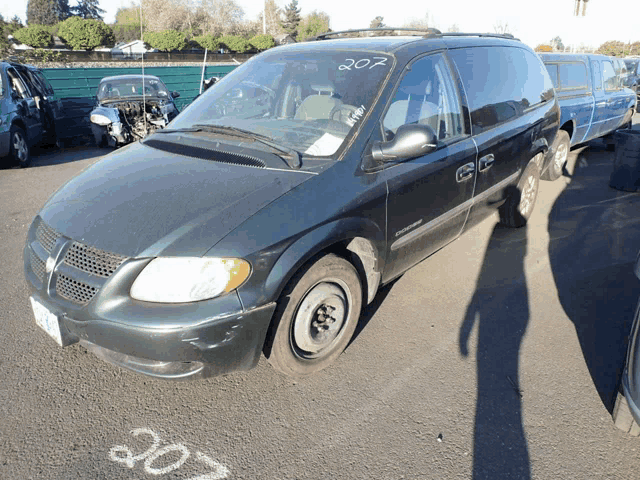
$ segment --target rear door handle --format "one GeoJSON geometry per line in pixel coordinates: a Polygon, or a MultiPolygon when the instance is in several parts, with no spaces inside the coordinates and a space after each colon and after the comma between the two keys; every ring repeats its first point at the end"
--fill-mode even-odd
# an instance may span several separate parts
{"type": "Polygon", "coordinates": [[[492,154],[488,154],[480,159],[479,162],[479,172],[483,172],[487,170],[494,164],[495,160],[494,155],[492,154]]]}
{"type": "Polygon", "coordinates": [[[475,163],[467,163],[459,168],[456,172],[456,181],[459,183],[467,180],[471,178],[475,171],[475,163]]]}

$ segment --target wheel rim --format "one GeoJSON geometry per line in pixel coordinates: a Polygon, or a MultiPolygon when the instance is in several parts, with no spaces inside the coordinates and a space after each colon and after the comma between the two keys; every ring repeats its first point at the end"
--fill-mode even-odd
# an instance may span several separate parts
{"type": "Polygon", "coordinates": [[[554,159],[556,168],[557,170],[561,170],[563,166],[566,161],[568,154],[568,148],[566,144],[561,144],[558,148],[555,155],[554,159]]]}
{"type": "Polygon", "coordinates": [[[525,218],[529,213],[535,200],[537,182],[534,176],[530,175],[527,179],[525,184],[522,190],[520,206],[520,212],[525,218]]]}
{"type": "Polygon", "coordinates": [[[19,161],[22,162],[26,161],[28,155],[28,151],[26,142],[22,135],[18,132],[15,132],[13,136],[13,145],[14,151],[19,161]]]}
{"type": "Polygon", "coordinates": [[[317,284],[309,290],[300,303],[294,318],[291,341],[297,354],[305,358],[316,358],[323,355],[333,347],[342,335],[349,313],[350,299],[348,287],[341,281],[337,279],[331,279],[317,284]]]}

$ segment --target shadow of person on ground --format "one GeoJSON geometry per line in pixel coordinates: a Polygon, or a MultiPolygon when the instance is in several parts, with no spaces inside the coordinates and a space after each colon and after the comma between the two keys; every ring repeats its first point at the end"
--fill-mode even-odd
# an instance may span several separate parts
{"type": "Polygon", "coordinates": [[[522,408],[523,394],[519,387],[519,357],[520,347],[529,319],[529,303],[524,271],[524,260],[527,250],[527,228],[513,229],[496,224],[488,244],[474,294],[469,304],[459,332],[459,352],[466,357],[469,351],[468,343],[472,329],[477,323],[478,335],[476,359],[477,365],[477,396],[474,435],[473,479],[530,479],[530,463],[522,419],[522,408]]]}
{"type": "Polygon", "coordinates": [[[574,324],[585,362],[603,404],[611,413],[623,365],[626,348],[626,337],[629,332],[640,285],[633,273],[634,262],[640,248],[640,195],[614,190],[608,186],[612,167],[612,154],[597,143],[592,143],[589,149],[579,153],[569,166],[572,171],[571,179],[552,207],[548,222],[550,263],[560,302],[566,314],[574,324]]]}

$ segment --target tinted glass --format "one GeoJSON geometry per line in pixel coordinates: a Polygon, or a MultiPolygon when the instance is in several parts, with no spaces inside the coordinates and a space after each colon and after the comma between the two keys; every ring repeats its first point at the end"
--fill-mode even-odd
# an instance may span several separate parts
{"type": "Polygon", "coordinates": [[[11,90],[17,94],[19,98],[24,99],[29,98],[30,94],[25,84],[15,69],[11,68],[7,70],[7,74],[10,82],[11,90]]]}
{"type": "Polygon", "coordinates": [[[625,60],[625,63],[628,70],[630,74],[635,75],[637,75],[640,71],[639,66],[640,68],[640,60],[625,60]]]}
{"type": "Polygon", "coordinates": [[[611,61],[602,61],[603,73],[603,79],[604,87],[605,91],[616,90],[618,87],[618,79],[617,75],[611,61]]]}
{"type": "Polygon", "coordinates": [[[559,64],[560,89],[580,89],[587,88],[587,73],[586,66],[581,62],[574,63],[563,63],[559,64]]]}
{"type": "Polygon", "coordinates": [[[256,56],[226,76],[187,107],[172,123],[173,128],[186,128],[199,124],[235,127],[268,137],[272,141],[311,156],[331,157],[357,128],[370,108],[393,63],[393,57],[375,52],[323,48],[314,52],[284,51],[275,49],[256,56]]]}
{"type": "Polygon", "coordinates": [[[558,65],[556,64],[546,64],[546,67],[553,84],[555,88],[559,88],[558,79],[558,65]]]}
{"type": "Polygon", "coordinates": [[[37,78],[42,85],[44,89],[47,94],[51,95],[55,94],[53,89],[48,81],[40,71],[35,71],[37,72],[33,72],[35,77],[37,78]]]}
{"type": "MultiPolygon", "coordinates": [[[[99,86],[97,96],[99,101],[117,100],[130,97],[143,97],[142,84],[142,75],[135,77],[130,77],[114,78],[106,81],[102,81],[99,86]]],[[[144,77],[144,95],[155,96],[168,99],[169,93],[165,85],[160,80],[152,78],[144,77]]]]}
{"type": "Polygon", "coordinates": [[[386,130],[395,133],[400,125],[417,123],[431,126],[436,134],[439,140],[446,141],[463,133],[463,124],[459,97],[454,85],[448,65],[441,54],[424,57],[412,64],[410,69],[404,76],[384,117],[383,124],[386,130]]]}
{"type": "Polygon", "coordinates": [[[546,68],[538,56],[527,50],[514,47],[477,47],[452,50],[451,54],[460,72],[469,101],[474,133],[478,133],[524,113],[526,109],[552,99],[554,95],[552,83],[546,68]]]}
{"type": "Polygon", "coordinates": [[[602,87],[602,79],[600,67],[600,62],[596,60],[595,60],[591,62],[592,69],[593,71],[594,89],[599,91],[602,87]]]}

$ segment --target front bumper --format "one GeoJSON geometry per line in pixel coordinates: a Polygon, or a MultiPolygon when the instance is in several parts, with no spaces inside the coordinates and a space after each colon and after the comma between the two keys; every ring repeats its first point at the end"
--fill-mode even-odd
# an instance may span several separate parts
{"type": "Polygon", "coordinates": [[[137,301],[129,296],[130,286],[151,259],[126,258],[84,246],[53,231],[36,219],[30,230],[24,252],[25,276],[34,298],[56,316],[64,346],[80,342],[103,359],[136,372],[160,378],[175,379],[211,376],[254,367],[258,362],[271,318],[276,306],[275,302],[248,309],[244,308],[236,292],[209,300],[182,304],[165,304],[137,301]],[[110,268],[96,264],[112,262],[110,268]],[[114,270],[105,275],[104,268],[114,270]],[[113,269],[113,262],[121,262],[113,269]]]}

